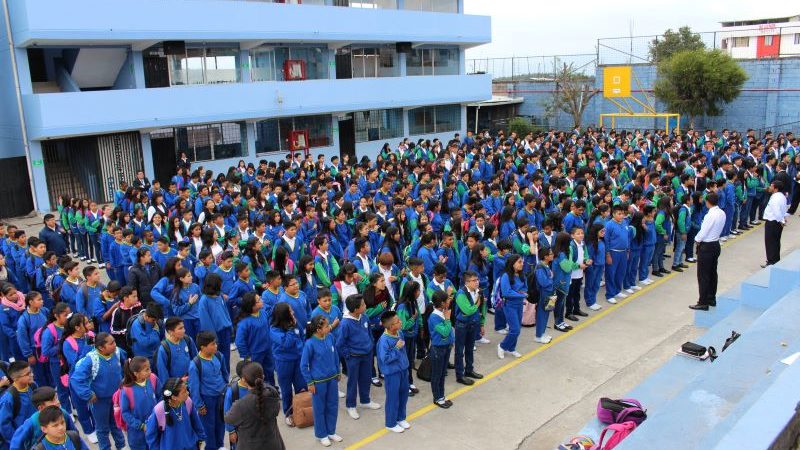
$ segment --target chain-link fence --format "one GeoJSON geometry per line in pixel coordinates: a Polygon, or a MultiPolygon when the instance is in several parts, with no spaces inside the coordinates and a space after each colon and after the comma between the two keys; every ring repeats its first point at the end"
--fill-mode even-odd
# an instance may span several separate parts
{"type": "MultiPolygon", "coordinates": [[[[736,59],[750,59],[800,56],[800,26],[779,27],[774,24],[767,24],[756,28],[723,30],[712,32],[704,32],[692,33],[698,36],[707,49],[720,49],[736,59]]],[[[605,65],[658,63],[658,53],[652,51],[653,44],[664,41],[664,35],[641,36],[602,38],[597,40],[597,65],[605,65]]]]}
{"type": "Polygon", "coordinates": [[[466,70],[468,74],[486,73],[491,74],[494,80],[500,82],[505,81],[542,80],[553,80],[558,72],[563,69],[564,65],[571,66],[573,73],[579,74],[589,77],[594,77],[596,66],[595,62],[596,54],[575,54],[569,55],[532,56],[522,57],[490,58],[466,59],[466,70]]]}

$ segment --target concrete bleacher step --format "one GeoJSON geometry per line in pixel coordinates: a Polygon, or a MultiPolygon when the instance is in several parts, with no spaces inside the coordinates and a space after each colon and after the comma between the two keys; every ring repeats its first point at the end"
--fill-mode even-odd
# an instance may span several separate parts
{"type": "MultiPolygon", "coordinates": [[[[683,448],[709,448],[697,446],[706,438],[710,439],[714,428],[725,420],[747,396],[754,401],[759,393],[769,388],[770,382],[760,382],[770,376],[768,369],[774,369],[775,363],[789,353],[786,343],[793,343],[800,340],[800,328],[796,324],[796,317],[800,317],[800,290],[794,290],[777,301],[746,329],[738,330],[742,335],[734,344],[713,363],[697,362],[708,366],[675,396],[656,410],[652,410],[648,419],[617,448],[621,450],[647,449],[652,450],[683,448]]],[[[746,410],[747,404],[742,402],[741,413],[746,410]]]]}

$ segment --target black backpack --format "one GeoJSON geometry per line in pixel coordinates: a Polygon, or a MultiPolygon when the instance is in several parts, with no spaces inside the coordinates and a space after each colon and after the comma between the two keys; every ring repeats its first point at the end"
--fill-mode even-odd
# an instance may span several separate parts
{"type": "Polygon", "coordinates": [[[430,359],[430,355],[428,354],[421,360],[419,365],[417,369],[417,378],[424,381],[430,382],[432,377],[431,378],[432,368],[432,363],[430,359]]]}
{"type": "Polygon", "coordinates": [[[138,313],[131,316],[128,320],[126,324],[125,337],[125,341],[129,349],[132,349],[133,345],[135,341],[131,334],[131,330],[135,320],[139,319],[143,320],[144,309],[138,313]]]}
{"type": "MultiPolygon", "coordinates": [[[[167,343],[166,339],[161,341],[160,348],[164,349],[166,360],[166,364],[167,368],[171,368],[172,357],[171,350],[171,346],[167,343]]],[[[188,349],[190,358],[193,358],[197,355],[192,355],[192,342],[190,337],[184,335],[183,341],[188,349]]],[[[153,357],[153,361],[158,361],[158,356],[159,348],[157,348],[155,353],[153,357]]],[[[161,377],[165,379],[168,378],[167,374],[161,374],[161,377]]]]}
{"type": "MultiPolygon", "coordinates": [[[[0,398],[7,392],[11,393],[12,399],[12,411],[11,422],[19,415],[21,407],[21,403],[18,390],[11,384],[6,387],[0,388],[0,398]]],[[[1,365],[0,363],[0,368],[2,368],[3,372],[7,374],[8,364],[3,360],[1,365]]],[[[6,442],[0,434],[0,436],[0,443],[6,442]]]]}
{"type": "Polygon", "coordinates": [[[537,304],[539,300],[540,292],[536,278],[536,271],[535,269],[527,275],[527,289],[528,287],[527,295],[528,293],[527,299],[528,303],[537,304]]]}
{"type": "MultiPolygon", "coordinates": [[[[202,384],[202,374],[203,370],[201,361],[199,355],[193,358],[193,362],[196,368],[199,380],[202,384]]],[[[224,367],[225,363],[220,352],[219,351],[215,353],[214,357],[219,360],[220,364],[224,367]]]]}
{"type": "Polygon", "coordinates": [[[228,386],[231,392],[231,403],[235,403],[240,397],[240,391],[238,383],[239,383],[240,379],[239,377],[233,377],[228,386]]]}
{"type": "MultiPolygon", "coordinates": [[[[75,449],[82,449],[82,442],[79,435],[77,431],[67,430],[66,433],[68,438],[73,445],[75,449]]],[[[45,447],[40,438],[38,443],[31,450],[45,450],[45,447]]],[[[45,437],[42,435],[42,439],[45,437]]]]}

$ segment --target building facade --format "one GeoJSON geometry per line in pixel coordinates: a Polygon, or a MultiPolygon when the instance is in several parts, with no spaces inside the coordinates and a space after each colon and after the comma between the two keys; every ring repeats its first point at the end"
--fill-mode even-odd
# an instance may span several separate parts
{"type": "Polygon", "coordinates": [[[490,17],[463,15],[463,0],[320,0],[270,1],[198,0],[126,0],[110,3],[97,0],[4,0],[4,29],[0,51],[0,157],[13,176],[0,183],[0,203],[13,196],[17,203],[0,209],[0,217],[54,209],[59,195],[78,196],[109,202],[120,181],[129,180],[142,168],[148,177],[166,181],[174,173],[176,157],[183,151],[195,162],[219,174],[240,161],[279,160],[304,142],[311,154],[375,156],[385,141],[395,145],[402,137],[448,139],[466,129],[466,104],[491,98],[490,75],[466,75],[464,49],[490,42],[490,17]]]}
{"type": "Polygon", "coordinates": [[[753,59],[787,57],[800,57],[800,15],[761,19],[753,19],[721,22],[722,30],[717,33],[721,49],[735,59],[753,59]]]}

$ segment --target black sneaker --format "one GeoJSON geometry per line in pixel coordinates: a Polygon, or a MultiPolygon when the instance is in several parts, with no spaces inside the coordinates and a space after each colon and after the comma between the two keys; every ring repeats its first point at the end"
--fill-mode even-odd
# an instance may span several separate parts
{"type": "Polygon", "coordinates": [[[452,402],[446,399],[441,399],[433,402],[435,405],[441,408],[446,409],[450,408],[452,406],[452,402]]]}
{"type": "Polygon", "coordinates": [[[579,320],[575,315],[570,314],[565,316],[565,318],[568,320],[578,322],[576,321],[580,321],[579,320]]]}
{"type": "Polygon", "coordinates": [[[661,271],[654,271],[653,270],[652,275],[658,277],[663,277],[663,275],[661,271]]]}
{"type": "Polygon", "coordinates": [[[666,269],[662,269],[661,272],[663,274],[667,274],[671,273],[671,271],[666,269]]]}
{"type": "Polygon", "coordinates": [[[457,383],[462,384],[468,386],[470,386],[474,384],[474,380],[473,380],[469,378],[459,378],[461,379],[457,379],[457,383]]]}
{"type": "Polygon", "coordinates": [[[578,310],[574,312],[574,316],[575,315],[583,317],[588,317],[588,313],[585,312],[581,310],[578,310]]]}
{"type": "Polygon", "coordinates": [[[683,269],[679,266],[672,266],[671,270],[675,272],[683,272],[683,269]]]}

